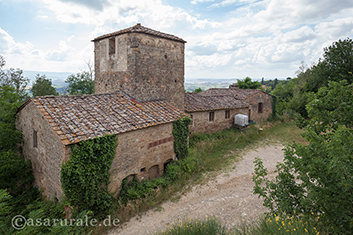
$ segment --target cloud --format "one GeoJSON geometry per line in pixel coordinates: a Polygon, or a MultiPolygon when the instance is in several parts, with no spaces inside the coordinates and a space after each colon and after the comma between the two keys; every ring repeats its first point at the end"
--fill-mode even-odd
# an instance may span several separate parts
{"type": "Polygon", "coordinates": [[[332,0],[313,1],[309,0],[192,0],[187,9],[184,4],[176,2],[172,6],[161,0],[136,0],[132,1],[120,0],[87,0],[37,0],[44,3],[36,18],[44,18],[49,16],[50,20],[60,27],[60,31],[72,30],[74,37],[60,38],[56,41],[50,42],[51,47],[45,48],[37,44],[15,39],[5,32],[0,30],[0,53],[7,53],[11,61],[21,67],[32,68],[40,68],[55,71],[75,71],[79,68],[85,68],[84,60],[93,60],[93,44],[90,40],[100,35],[112,32],[132,26],[138,23],[150,28],[178,36],[187,41],[185,55],[186,77],[225,77],[229,76],[250,77],[262,76],[285,77],[293,75],[303,59],[309,64],[318,60],[322,53],[322,48],[341,38],[353,37],[353,1],[349,0],[336,1],[332,0]],[[200,8],[205,5],[211,5],[214,7],[200,8]]]}
{"type": "Polygon", "coordinates": [[[216,0],[192,0],[191,3],[191,4],[195,4],[207,2],[213,2],[216,0]]]}
{"type": "Polygon", "coordinates": [[[347,0],[338,1],[328,0],[317,1],[307,0],[287,1],[289,0],[271,0],[268,5],[266,9],[262,10],[256,17],[263,20],[272,22],[279,21],[283,24],[287,24],[310,23],[314,23],[320,21],[318,20],[327,19],[331,16],[340,12],[348,8],[353,7],[353,1],[347,0]]]}
{"type": "Polygon", "coordinates": [[[306,25],[298,29],[293,30],[288,32],[283,35],[282,41],[287,42],[298,43],[302,43],[308,40],[312,40],[316,38],[317,37],[315,33],[309,26],[306,25]]]}
{"type": "Polygon", "coordinates": [[[76,4],[81,5],[97,10],[102,11],[104,7],[109,7],[110,5],[110,4],[109,0],[59,0],[63,2],[68,2],[76,4]]]}
{"type": "Polygon", "coordinates": [[[333,21],[327,22],[323,22],[316,25],[315,29],[320,37],[324,38],[327,40],[337,40],[338,38],[342,38],[353,34],[353,17],[348,17],[346,18],[338,19],[333,21]]]}
{"type": "Polygon", "coordinates": [[[194,45],[191,49],[190,47],[190,51],[194,52],[197,55],[211,55],[217,52],[217,48],[216,45],[209,45],[211,46],[203,45],[199,45],[195,46],[194,45]]]}
{"type": "MultiPolygon", "coordinates": [[[[72,53],[76,50],[75,49],[68,45],[67,42],[63,41],[60,41],[58,50],[51,51],[47,53],[46,58],[47,60],[56,61],[65,61],[70,53],[72,53]]],[[[70,37],[66,40],[69,42],[70,42],[72,37],[70,37]]]]}
{"type": "Polygon", "coordinates": [[[240,6],[247,5],[253,3],[259,2],[259,0],[223,0],[222,2],[213,4],[211,7],[221,7],[228,6],[234,4],[240,6]]]}
{"type": "Polygon", "coordinates": [[[26,53],[30,51],[33,47],[33,46],[30,42],[22,43],[15,42],[15,41],[11,35],[9,34],[4,30],[0,28],[0,54],[16,54],[21,55],[26,53]]]}

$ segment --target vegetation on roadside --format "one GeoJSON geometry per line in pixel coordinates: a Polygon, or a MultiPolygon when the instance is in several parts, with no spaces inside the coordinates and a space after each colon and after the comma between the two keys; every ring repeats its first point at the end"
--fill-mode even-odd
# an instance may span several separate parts
{"type": "Polygon", "coordinates": [[[275,213],[284,218],[290,216],[306,221],[312,221],[316,227],[320,228],[320,232],[326,234],[353,234],[353,200],[351,196],[353,192],[353,183],[352,179],[353,171],[352,157],[353,153],[353,134],[352,123],[353,105],[353,60],[350,55],[353,51],[353,39],[339,40],[324,50],[324,59],[316,65],[301,74],[306,78],[300,81],[303,89],[300,95],[313,98],[307,99],[294,109],[290,104],[292,100],[286,103],[282,100],[279,104],[284,104],[285,110],[290,109],[293,113],[298,112],[296,124],[304,130],[303,136],[309,144],[305,145],[296,143],[286,146],[284,161],[276,166],[277,177],[273,180],[267,179],[267,171],[264,167],[260,158],[256,160],[255,174],[252,180],[255,182],[254,193],[264,198],[264,205],[270,209],[271,213],[275,213]]]}
{"type": "Polygon", "coordinates": [[[242,235],[283,235],[281,234],[290,235],[302,235],[306,234],[311,235],[318,235],[319,233],[318,229],[315,227],[315,223],[313,221],[301,219],[296,217],[282,217],[275,214],[261,218],[256,222],[249,224],[244,223],[239,225],[234,228],[234,232],[230,230],[229,234],[242,235]]]}
{"type": "Polygon", "coordinates": [[[226,235],[226,228],[217,218],[213,217],[210,217],[203,220],[197,219],[186,219],[180,220],[175,223],[174,223],[169,226],[163,231],[155,234],[157,235],[206,235],[204,234],[211,235],[226,235]]]}

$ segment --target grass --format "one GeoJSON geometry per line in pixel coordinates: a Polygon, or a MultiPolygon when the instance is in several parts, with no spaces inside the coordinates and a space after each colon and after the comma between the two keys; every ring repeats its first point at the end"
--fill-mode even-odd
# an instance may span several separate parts
{"type": "Polygon", "coordinates": [[[220,221],[213,217],[204,220],[188,219],[184,219],[175,223],[174,223],[166,228],[166,230],[156,233],[156,235],[206,235],[204,234],[211,235],[226,235],[226,226],[222,225],[220,221]]]}
{"type": "Polygon", "coordinates": [[[266,217],[262,217],[256,222],[249,224],[243,223],[233,228],[227,228],[225,224],[213,217],[208,218],[204,220],[196,219],[185,219],[179,220],[166,227],[163,231],[155,233],[155,235],[205,235],[203,234],[212,235],[283,235],[318,235],[320,234],[312,222],[303,218],[285,217],[274,215],[266,217]]]}
{"type": "MultiPolygon", "coordinates": [[[[127,221],[133,217],[146,211],[160,206],[164,202],[170,200],[177,202],[180,198],[180,195],[191,189],[193,185],[198,184],[207,180],[207,176],[214,174],[221,170],[233,165],[234,162],[240,160],[243,152],[266,144],[281,143],[291,143],[294,141],[301,143],[306,143],[301,136],[302,131],[291,123],[286,123],[278,122],[276,123],[266,123],[250,126],[247,130],[243,131],[232,128],[228,129],[212,134],[203,134],[193,135],[190,139],[189,157],[178,163],[174,170],[178,176],[165,187],[159,186],[145,197],[131,200],[126,203],[122,203],[117,200],[108,213],[113,219],[118,217],[121,223],[127,221]],[[259,130],[260,126],[263,130],[259,130]]],[[[109,227],[95,227],[92,234],[101,234],[107,231],[109,227]]]]}
{"type": "Polygon", "coordinates": [[[243,131],[231,128],[212,134],[201,134],[195,135],[190,138],[190,157],[197,159],[201,163],[199,167],[202,172],[208,172],[217,171],[223,169],[227,166],[231,165],[230,163],[235,160],[235,161],[240,160],[241,155],[244,151],[258,147],[262,145],[280,143],[287,144],[295,142],[306,144],[305,140],[301,136],[302,131],[292,123],[283,123],[279,122],[277,123],[266,123],[262,125],[258,125],[250,126],[247,130],[243,131]],[[260,126],[263,130],[259,130],[260,126]]]}

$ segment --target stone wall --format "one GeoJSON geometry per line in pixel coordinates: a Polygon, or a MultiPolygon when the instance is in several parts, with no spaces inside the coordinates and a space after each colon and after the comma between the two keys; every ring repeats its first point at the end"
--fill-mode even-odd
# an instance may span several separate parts
{"type": "Polygon", "coordinates": [[[223,130],[232,127],[234,122],[234,118],[235,114],[247,114],[248,112],[248,108],[243,108],[239,109],[231,109],[230,112],[230,117],[229,119],[225,119],[225,111],[227,110],[220,110],[214,111],[214,121],[209,121],[209,111],[201,112],[194,112],[188,113],[193,116],[192,117],[193,121],[190,125],[190,131],[194,133],[211,133],[223,130]]]}
{"type": "Polygon", "coordinates": [[[36,186],[44,190],[44,194],[50,199],[55,198],[60,199],[63,193],[60,180],[61,165],[68,151],[68,147],[63,144],[53,130],[49,123],[45,120],[43,115],[39,109],[35,106],[33,102],[29,102],[17,115],[16,124],[17,129],[21,130],[23,134],[23,153],[26,159],[30,159],[32,163],[32,167],[36,186]],[[33,146],[35,131],[37,132],[37,147],[33,146]]]}
{"type": "Polygon", "coordinates": [[[178,108],[183,109],[184,103],[184,43],[141,33],[128,33],[104,39],[95,42],[95,93],[105,93],[115,91],[121,89],[138,101],[142,102],[150,100],[155,100],[164,99],[174,104],[178,108]],[[109,41],[115,37],[115,54],[109,54],[109,41]]]}
{"type": "Polygon", "coordinates": [[[111,174],[111,181],[109,188],[111,192],[117,192],[120,190],[121,182],[124,178],[135,175],[141,180],[148,177],[153,178],[160,176],[164,173],[164,165],[173,159],[175,159],[175,155],[173,146],[172,123],[171,123],[161,125],[147,128],[136,131],[129,132],[118,135],[118,146],[116,150],[116,156],[112,163],[111,174]]]}
{"type": "Polygon", "coordinates": [[[256,122],[263,121],[265,120],[272,115],[272,96],[264,92],[258,92],[244,99],[244,101],[250,104],[251,104],[251,106],[250,110],[247,114],[249,117],[250,115],[249,120],[252,120],[256,122]],[[262,103],[262,113],[259,113],[259,103],[262,103]]]}

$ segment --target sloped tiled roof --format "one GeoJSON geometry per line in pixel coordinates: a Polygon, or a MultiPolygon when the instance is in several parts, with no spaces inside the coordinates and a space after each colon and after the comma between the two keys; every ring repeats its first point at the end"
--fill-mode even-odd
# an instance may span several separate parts
{"type": "Polygon", "coordinates": [[[249,107],[249,104],[240,100],[235,99],[234,97],[228,96],[219,96],[215,97],[211,96],[205,96],[200,94],[202,93],[185,93],[185,100],[184,98],[185,106],[185,111],[188,112],[208,111],[217,110],[227,109],[242,108],[249,107]]]}
{"type": "Polygon", "coordinates": [[[258,89],[238,89],[220,88],[211,88],[207,90],[200,93],[203,96],[229,96],[237,98],[235,99],[243,100],[252,95],[264,91],[262,91],[258,89]]]}
{"type": "Polygon", "coordinates": [[[106,134],[117,134],[127,132],[161,124],[173,122],[178,119],[183,112],[167,102],[162,100],[139,103],[121,91],[107,94],[82,95],[78,96],[48,96],[32,98],[21,106],[19,110],[24,109],[22,108],[32,101],[42,113],[53,129],[65,145],[73,144],[85,140],[96,137],[104,136],[106,134]]]}
{"type": "Polygon", "coordinates": [[[106,38],[123,34],[128,33],[142,33],[150,35],[156,36],[181,42],[186,43],[186,41],[176,36],[169,34],[164,33],[145,27],[138,23],[134,26],[121,30],[111,33],[100,36],[92,40],[93,41],[97,41],[106,38]]]}

